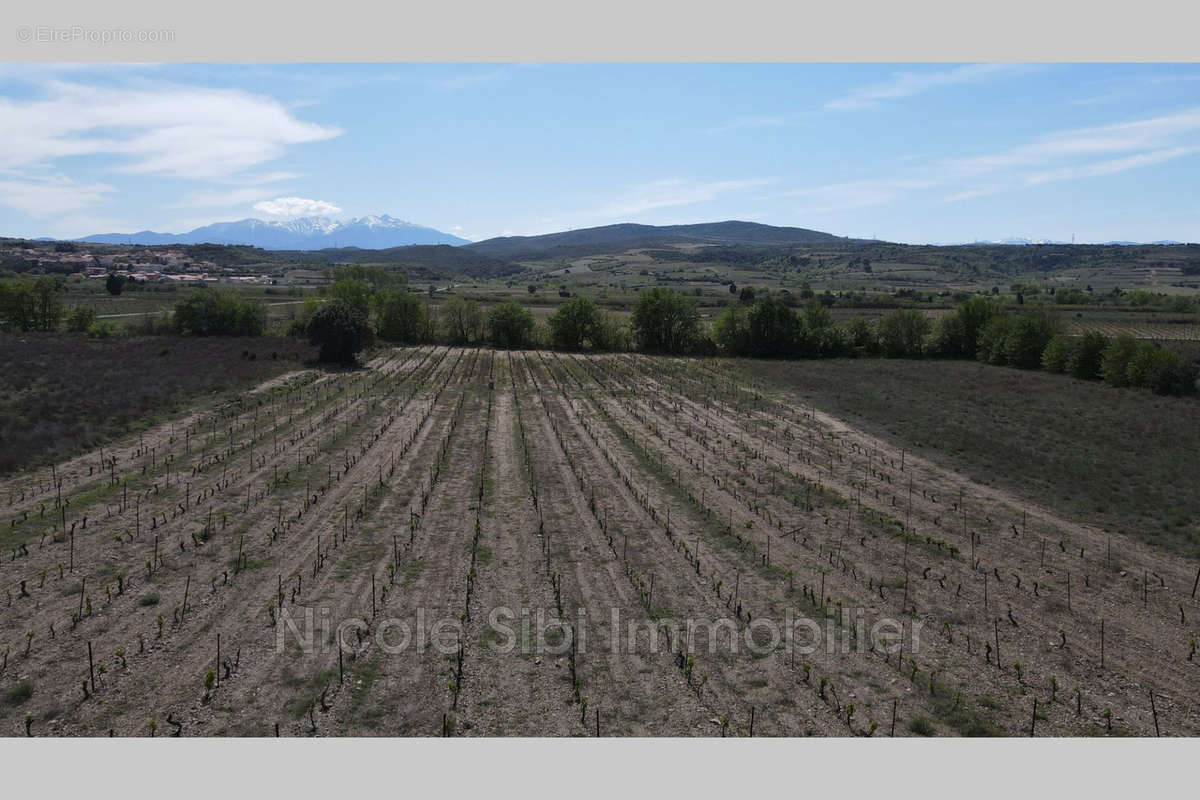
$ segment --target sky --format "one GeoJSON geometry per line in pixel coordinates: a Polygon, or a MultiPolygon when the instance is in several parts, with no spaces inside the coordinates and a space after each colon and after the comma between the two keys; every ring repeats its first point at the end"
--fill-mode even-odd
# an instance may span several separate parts
{"type": "Polygon", "coordinates": [[[343,219],[383,213],[475,240],[504,235],[528,235],[621,222],[677,224],[737,219],[909,243],[952,243],[1015,237],[1084,242],[1200,239],[1200,64],[53,64],[0,64],[0,235],[65,237],[145,230],[179,233],[216,221],[327,216],[343,219]]]}

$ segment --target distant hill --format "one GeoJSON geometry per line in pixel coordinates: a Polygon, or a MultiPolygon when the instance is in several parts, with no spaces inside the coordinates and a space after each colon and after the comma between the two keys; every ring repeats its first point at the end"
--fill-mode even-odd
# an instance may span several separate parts
{"type": "Polygon", "coordinates": [[[322,217],[309,217],[285,221],[267,221],[251,219],[207,225],[182,234],[174,234],[145,231],[129,234],[113,233],[88,236],[77,241],[92,243],[152,245],[182,245],[201,244],[246,245],[272,250],[316,250],[334,247],[352,247],[376,249],[413,245],[463,245],[467,240],[430,228],[383,215],[375,215],[344,221],[322,217]]]}
{"type": "Polygon", "coordinates": [[[464,249],[507,258],[567,257],[625,250],[632,248],[685,244],[740,245],[767,246],[844,243],[854,241],[819,231],[790,227],[779,227],[744,221],[727,221],[701,224],[658,226],[624,223],[535,236],[499,237],[466,245],[464,249]]]}

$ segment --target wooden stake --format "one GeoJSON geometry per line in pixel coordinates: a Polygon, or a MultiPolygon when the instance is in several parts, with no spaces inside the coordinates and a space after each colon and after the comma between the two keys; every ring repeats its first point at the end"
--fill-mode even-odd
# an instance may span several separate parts
{"type": "Polygon", "coordinates": [[[92,693],[95,694],[95,685],[94,668],[92,644],[90,640],[88,642],[89,676],[92,693]]]}
{"type": "Polygon", "coordinates": [[[1150,701],[1155,728],[1156,737],[1160,737],[1160,732],[1154,697],[1154,693],[1152,689],[1149,691],[1150,701]]]}

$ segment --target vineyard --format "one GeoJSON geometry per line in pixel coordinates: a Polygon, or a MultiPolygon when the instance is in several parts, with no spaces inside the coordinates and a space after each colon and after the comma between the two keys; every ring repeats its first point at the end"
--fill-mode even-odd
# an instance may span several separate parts
{"type": "Polygon", "coordinates": [[[711,360],[432,347],[386,350],[361,371],[293,371],[227,404],[176,418],[132,439],[0,484],[0,736],[627,736],[1200,735],[1200,605],[1197,564],[1092,527],[904,451],[711,360]],[[522,643],[544,626],[542,647],[504,647],[510,631],[522,643]],[[902,632],[892,641],[868,633],[883,620],[902,632]],[[721,621],[691,637],[684,620],[721,621]]]}
{"type": "Polygon", "coordinates": [[[1127,335],[1139,339],[1159,341],[1200,341],[1200,324],[1187,322],[1126,322],[1091,320],[1075,320],[1070,323],[1068,330],[1071,335],[1080,335],[1094,331],[1111,338],[1118,336],[1127,335]]]}

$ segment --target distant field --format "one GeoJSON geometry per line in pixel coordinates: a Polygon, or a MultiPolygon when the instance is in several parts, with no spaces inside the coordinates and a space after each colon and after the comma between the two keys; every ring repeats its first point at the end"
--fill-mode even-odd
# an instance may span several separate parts
{"type": "Polygon", "coordinates": [[[784,391],[792,397],[841,416],[891,440],[950,462],[977,482],[1006,487],[1083,519],[1170,549],[1200,556],[1200,418],[1200,402],[1187,398],[1165,398],[1134,390],[1115,389],[1058,375],[996,367],[970,362],[863,359],[789,362],[737,360],[738,369],[784,391]]]}
{"type": "Polygon", "coordinates": [[[1081,335],[1086,332],[1097,331],[1110,338],[1122,335],[1129,335],[1135,338],[1159,341],[1200,341],[1200,322],[1192,322],[1172,323],[1168,322],[1108,321],[1090,320],[1085,318],[1071,321],[1068,325],[1068,332],[1073,335],[1081,335]]]}

